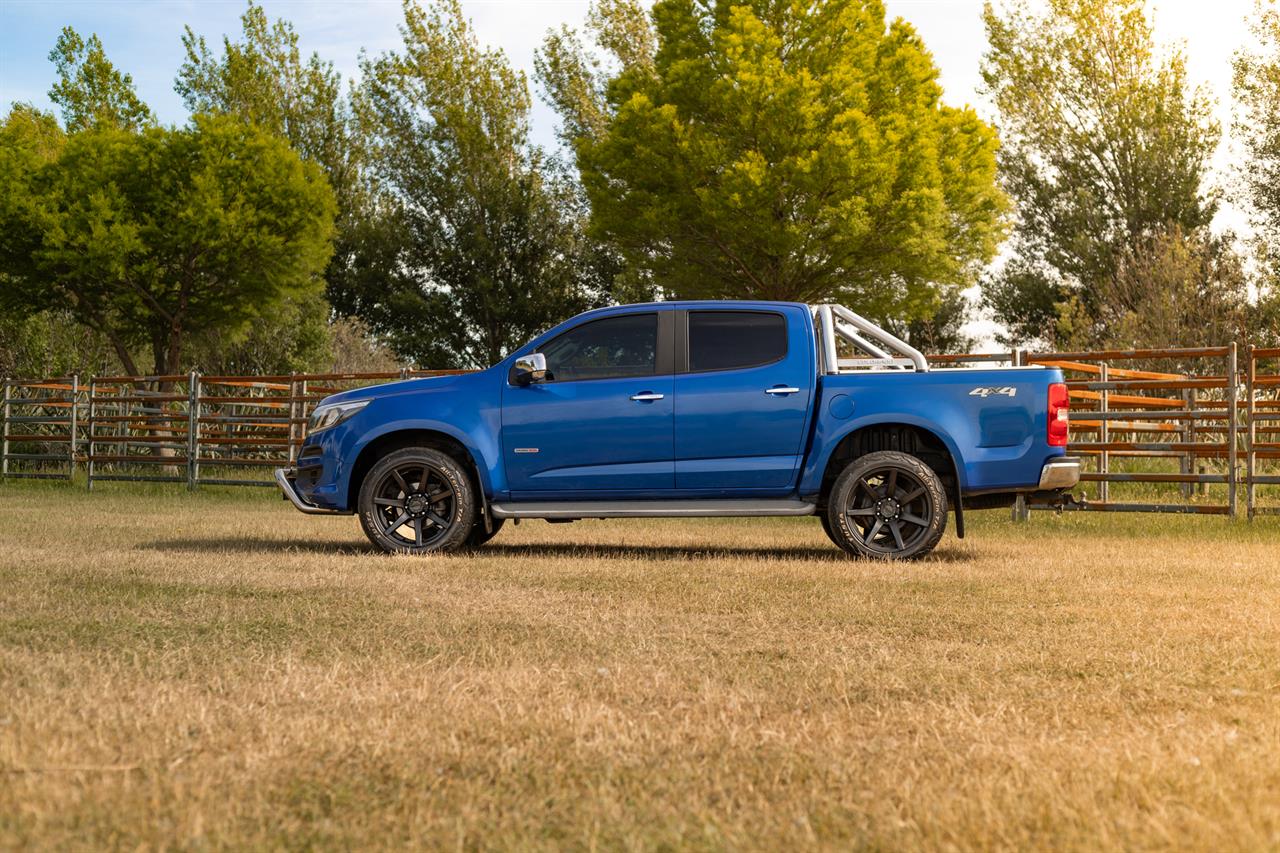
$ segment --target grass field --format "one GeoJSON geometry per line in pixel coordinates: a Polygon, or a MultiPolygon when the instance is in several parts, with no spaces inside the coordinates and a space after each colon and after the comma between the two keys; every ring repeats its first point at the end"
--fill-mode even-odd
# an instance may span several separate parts
{"type": "Polygon", "coordinates": [[[446,847],[451,848],[1124,848],[1275,849],[1280,847],[1280,519],[1232,525],[1221,519],[1041,515],[1016,528],[1003,512],[973,515],[965,542],[949,534],[932,560],[904,566],[852,561],[831,548],[815,520],[524,523],[473,555],[419,559],[371,554],[352,518],[306,518],[263,493],[8,485],[0,500],[0,848],[446,847]]]}

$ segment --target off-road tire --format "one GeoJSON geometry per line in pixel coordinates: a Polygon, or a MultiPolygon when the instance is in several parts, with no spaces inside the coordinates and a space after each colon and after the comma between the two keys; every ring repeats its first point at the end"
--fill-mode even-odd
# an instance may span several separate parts
{"type": "Polygon", "coordinates": [[[476,504],[472,483],[462,465],[448,454],[429,448],[404,448],[390,453],[375,463],[362,482],[358,499],[360,521],[366,535],[374,545],[387,552],[418,554],[453,551],[463,546],[472,532],[476,518],[476,504]]]}
{"type": "Polygon", "coordinates": [[[919,458],[898,451],[881,451],[868,454],[851,461],[837,478],[827,501],[825,530],[838,546],[856,556],[888,560],[918,560],[933,550],[944,535],[947,522],[947,499],[945,489],[937,474],[919,458]]]}

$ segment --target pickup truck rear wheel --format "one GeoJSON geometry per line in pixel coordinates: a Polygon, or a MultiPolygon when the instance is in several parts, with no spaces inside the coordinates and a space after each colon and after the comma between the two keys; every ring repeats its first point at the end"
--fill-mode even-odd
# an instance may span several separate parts
{"type": "Polygon", "coordinates": [[[406,448],[392,452],[375,463],[362,482],[358,502],[361,524],[370,541],[383,550],[392,553],[424,553],[455,550],[465,543],[472,531],[476,513],[475,501],[469,478],[460,464],[448,454],[430,448],[406,448]]]}
{"type": "Polygon", "coordinates": [[[934,549],[945,531],[947,520],[947,500],[943,485],[935,472],[921,460],[908,454],[894,451],[869,453],[852,461],[837,478],[828,500],[826,529],[835,543],[853,555],[883,559],[906,560],[922,557],[934,549]]]}

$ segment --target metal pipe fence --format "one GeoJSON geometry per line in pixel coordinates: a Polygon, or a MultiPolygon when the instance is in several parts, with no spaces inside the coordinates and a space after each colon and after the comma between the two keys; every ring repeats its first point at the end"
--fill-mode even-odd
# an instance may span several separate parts
{"type": "MultiPolygon", "coordinates": [[[[1068,452],[1088,460],[1080,488],[1086,500],[1065,507],[1084,511],[1190,513],[1238,517],[1242,501],[1248,518],[1280,513],[1280,349],[1245,348],[1242,361],[1236,345],[1213,347],[1058,353],[1010,352],[931,356],[930,363],[939,368],[1000,364],[1054,366],[1064,370],[1072,403],[1068,452]]],[[[0,478],[73,480],[82,469],[88,485],[112,481],[176,483],[194,489],[202,485],[272,486],[271,469],[294,462],[305,437],[309,415],[318,402],[332,393],[384,381],[464,372],[406,370],[397,372],[230,376],[190,374],[159,376],[64,377],[36,380],[4,380],[0,405],[0,478]]],[[[1025,520],[1033,507],[1019,501],[1013,517],[1025,520]]]]}
{"type": "Polygon", "coordinates": [[[1240,516],[1243,491],[1247,517],[1280,513],[1280,461],[1280,349],[1247,348],[1242,365],[1236,343],[1228,346],[1080,352],[1030,353],[1018,350],[1002,353],[930,357],[939,368],[995,363],[1052,365],[1063,370],[1072,403],[1068,453],[1084,458],[1086,466],[1079,489],[1085,499],[1059,507],[1017,505],[1013,517],[1025,521],[1031,509],[1046,508],[1100,512],[1148,512],[1240,516]]]}
{"type": "Polygon", "coordinates": [[[205,376],[200,374],[93,377],[85,384],[76,376],[31,381],[4,380],[0,419],[0,478],[72,480],[82,468],[89,490],[97,483],[116,481],[184,484],[192,490],[201,485],[274,486],[271,469],[292,463],[306,437],[306,425],[314,405],[332,393],[383,381],[462,372],[405,370],[400,372],[307,374],[271,376],[205,376]]]}

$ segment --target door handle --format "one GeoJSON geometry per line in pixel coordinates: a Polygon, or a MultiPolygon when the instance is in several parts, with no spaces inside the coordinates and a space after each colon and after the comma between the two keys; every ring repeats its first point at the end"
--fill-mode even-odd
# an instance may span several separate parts
{"type": "Polygon", "coordinates": [[[766,389],[764,393],[772,395],[786,395],[796,393],[798,393],[800,389],[796,387],[786,386],[777,386],[766,389]]]}
{"type": "Polygon", "coordinates": [[[642,402],[654,401],[664,399],[664,395],[659,393],[647,392],[642,392],[631,396],[629,400],[636,401],[644,401],[642,402]]]}

